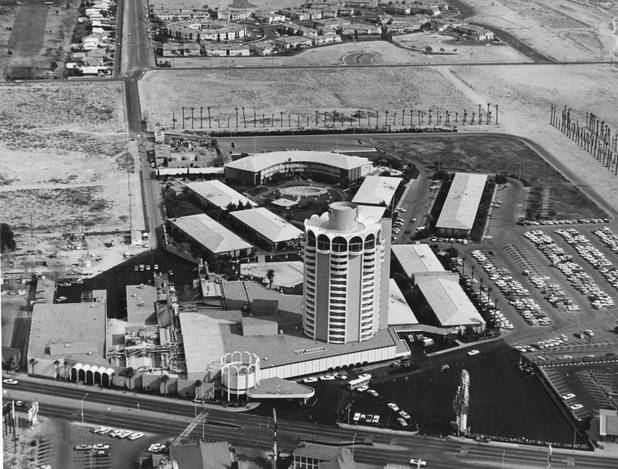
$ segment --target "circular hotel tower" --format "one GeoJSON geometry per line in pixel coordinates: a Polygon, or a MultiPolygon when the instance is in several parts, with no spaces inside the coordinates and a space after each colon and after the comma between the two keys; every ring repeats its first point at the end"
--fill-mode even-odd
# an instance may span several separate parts
{"type": "Polygon", "coordinates": [[[347,202],[335,202],[330,205],[329,210],[321,216],[315,215],[305,221],[304,264],[304,305],[303,324],[304,334],[316,340],[340,344],[370,340],[379,329],[386,327],[387,316],[386,308],[380,308],[385,298],[388,305],[388,269],[384,275],[383,268],[388,266],[385,257],[389,252],[390,233],[385,233],[388,238],[383,237],[383,223],[372,218],[360,218],[355,204],[347,202]]]}

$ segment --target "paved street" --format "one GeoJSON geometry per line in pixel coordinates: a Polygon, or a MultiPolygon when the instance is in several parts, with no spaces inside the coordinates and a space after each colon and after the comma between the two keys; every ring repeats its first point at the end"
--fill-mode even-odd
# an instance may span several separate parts
{"type": "MultiPolygon", "coordinates": [[[[522,448],[510,445],[488,444],[425,437],[384,434],[357,429],[351,430],[330,426],[279,420],[278,425],[279,446],[283,452],[289,451],[301,440],[315,440],[337,442],[348,442],[369,439],[374,443],[370,446],[355,443],[355,458],[360,462],[407,464],[410,457],[421,457],[428,460],[432,467],[442,468],[465,467],[496,467],[504,461],[504,467],[546,467],[546,449],[531,447],[522,448]]],[[[119,392],[99,391],[94,387],[69,385],[48,380],[29,379],[10,389],[11,395],[23,398],[31,397],[35,392],[41,401],[41,411],[44,416],[80,421],[80,402],[88,392],[84,402],[84,420],[93,424],[118,426],[168,436],[177,435],[186,427],[196,413],[196,408],[190,403],[119,392]],[[73,400],[74,406],[54,403],[55,396],[73,400]],[[187,418],[183,423],[178,417],[187,418]],[[100,404],[108,406],[103,409],[100,404]]],[[[266,450],[272,446],[272,419],[255,415],[208,409],[207,424],[203,427],[207,439],[225,439],[238,446],[249,445],[266,450]]],[[[604,458],[585,452],[576,452],[555,450],[551,467],[606,468],[615,468],[618,459],[604,458]]],[[[201,436],[202,428],[198,425],[193,433],[201,436]]]]}

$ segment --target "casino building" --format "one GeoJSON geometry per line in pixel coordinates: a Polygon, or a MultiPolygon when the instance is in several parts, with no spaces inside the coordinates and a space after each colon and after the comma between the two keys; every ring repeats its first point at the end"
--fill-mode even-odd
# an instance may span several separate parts
{"type": "Polygon", "coordinates": [[[344,344],[354,342],[362,342],[372,339],[379,329],[388,328],[388,312],[390,257],[390,222],[386,219],[378,220],[360,215],[355,204],[347,202],[335,202],[330,205],[329,211],[320,216],[316,215],[305,221],[303,328],[305,335],[317,340],[333,344],[344,344]]]}

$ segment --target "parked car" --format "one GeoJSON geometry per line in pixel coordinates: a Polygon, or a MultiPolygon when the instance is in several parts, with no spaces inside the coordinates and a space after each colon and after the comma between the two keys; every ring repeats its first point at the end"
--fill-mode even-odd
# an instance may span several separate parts
{"type": "Polygon", "coordinates": [[[423,460],[419,458],[418,459],[414,458],[411,458],[409,464],[418,468],[424,467],[427,465],[427,461],[423,460]]]}
{"type": "Polygon", "coordinates": [[[12,385],[16,385],[20,382],[18,380],[11,378],[2,379],[4,384],[12,385]]]}

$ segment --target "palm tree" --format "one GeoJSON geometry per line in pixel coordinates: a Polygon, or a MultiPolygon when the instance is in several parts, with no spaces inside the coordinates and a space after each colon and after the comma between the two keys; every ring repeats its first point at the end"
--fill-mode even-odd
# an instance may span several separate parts
{"type": "Polygon", "coordinates": [[[126,375],[129,381],[128,384],[130,386],[128,386],[130,390],[133,390],[134,386],[134,380],[133,380],[136,373],[136,372],[133,367],[128,367],[126,370],[126,375]]]}
{"type": "Polygon", "coordinates": [[[55,378],[58,379],[59,377],[59,366],[60,362],[57,358],[53,363],[54,363],[55,369],[55,378]]]}
{"type": "Polygon", "coordinates": [[[268,279],[269,283],[269,288],[272,289],[273,281],[275,276],[275,272],[273,269],[269,269],[266,274],[266,278],[268,279]]]}
{"type": "Polygon", "coordinates": [[[202,398],[201,391],[201,387],[203,383],[202,380],[197,379],[195,383],[195,398],[198,399],[202,398]]]}
{"type": "Polygon", "coordinates": [[[38,362],[39,361],[34,358],[31,358],[29,361],[30,366],[31,364],[32,371],[32,375],[36,374],[35,373],[35,366],[38,362]]]}
{"type": "Polygon", "coordinates": [[[161,382],[163,385],[163,394],[167,394],[167,383],[169,379],[169,375],[165,374],[161,377],[161,382]]]}

